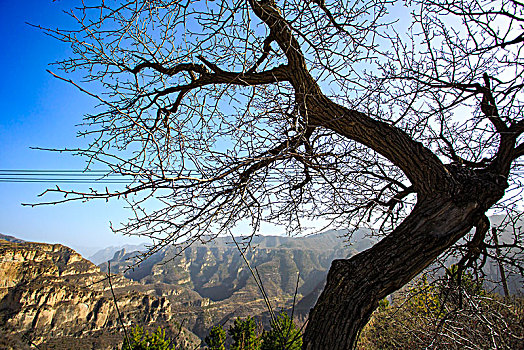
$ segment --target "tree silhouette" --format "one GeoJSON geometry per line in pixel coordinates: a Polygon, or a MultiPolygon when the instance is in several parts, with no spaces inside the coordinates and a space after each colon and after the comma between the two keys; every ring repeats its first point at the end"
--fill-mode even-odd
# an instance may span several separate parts
{"type": "MultiPolygon", "coordinates": [[[[58,188],[47,191],[67,196],[50,202],[118,198],[127,200],[135,215],[116,232],[149,236],[157,243],[142,259],[171,243],[185,246],[229,232],[240,222],[247,221],[255,234],[263,222],[284,225],[289,233],[303,232],[307,226],[355,227],[369,225],[385,237],[372,248],[352,258],[333,262],[324,291],[310,315],[304,336],[304,349],[350,349],[380,300],[405,284],[475,227],[467,247],[460,247],[466,265],[491,247],[486,236],[489,226],[485,213],[491,208],[516,209],[521,193],[524,119],[522,111],[523,5],[516,1],[448,0],[396,2],[384,0],[354,1],[230,0],[216,1],[162,0],[83,2],[70,13],[78,25],[68,29],[44,29],[46,33],[72,45],[72,56],[56,64],[66,73],[54,74],[100,101],[100,111],[87,117],[80,135],[91,138],[90,147],[68,151],[87,157],[89,164],[100,163],[107,166],[108,174],[119,174],[130,180],[126,187],[85,192],[58,188]],[[82,83],[73,79],[80,71],[82,83]]],[[[521,235],[511,244],[521,248],[521,235]]]]}

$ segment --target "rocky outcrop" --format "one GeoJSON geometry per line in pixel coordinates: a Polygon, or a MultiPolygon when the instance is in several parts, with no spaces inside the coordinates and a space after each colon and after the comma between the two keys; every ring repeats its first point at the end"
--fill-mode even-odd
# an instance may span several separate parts
{"type": "MultiPolygon", "coordinates": [[[[19,243],[0,241],[0,333],[7,336],[25,340],[36,344],[42,349],[52,343],[71,344],[77,339],[82,339],[82,345],[76,349],[91,349],[96,341],[98,345],[94,348],[101,348],[101,339],[108,337],[114,339],[105,345],[109,349],[114,348],[124,338],[119,332],[117,306],[126,327],[140,325],[152,328],[160,326],[175,334],[179,332],[170,301],[165,297],[158,297],[156,293],[120,275],[112,275],[111,280],[116,299],[115,304],[106,273],[101,272],[99,268],[71,249],[58,244],[26,243],[19,243]]],[[[186,329],[184,341],[197,340],[186,329]]],[[[170,289],[164,285],[165,290],[170,289]]]]}

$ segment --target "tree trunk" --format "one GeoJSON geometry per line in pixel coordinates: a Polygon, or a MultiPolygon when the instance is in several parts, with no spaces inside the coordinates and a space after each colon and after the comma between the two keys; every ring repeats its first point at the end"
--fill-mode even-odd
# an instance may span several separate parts
{"type": "Polygon", "coordinates": [[[371,248],[347,260],[337,260],[333,261],[324,290],[310,314],[304,337],[304,349],[349,349],[354,348],[360,332],[367,322],[381,299],[402,287],[426,267],[446,249],[471,230],[483,215],[487,208],[474,201],[470,201],[460,204],[454,203],[448,197],[421,201],[415,207],[411,215],[390,234],[371,248]]]}

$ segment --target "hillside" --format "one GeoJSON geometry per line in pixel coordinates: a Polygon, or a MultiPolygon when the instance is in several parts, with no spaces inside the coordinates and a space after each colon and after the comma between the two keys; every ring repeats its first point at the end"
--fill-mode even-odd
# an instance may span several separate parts
{"type": "MultiPolygon", "coordinates": [[[[0,347],[9,345],[12,349],[22,349],[31,342],[38,345],[39,349],[109,349],[122,341],[116,310],[105,273],[98,267],[64,245],[25,242],[14,237],[4,235],[0,243],[0,331],[3,341],[0,347]]],[[[213,242],[194,245],[181,254],[173,247],[167,247],[133,270],[125,271],[128,261],[136,252],[127,253],[124,248],[115,252],[111,264],[112,282],[120,311],[127,326],[139,324],[152,329],[160,325],[174,335],[180,322],[184,324],[183,341],[198,344],[212,326],[219,323],[229,325],[235,317],[254,316],[264,324],[268,323],[267,307],[257,286],[244,261],[230,239],[220,238],[213,242]],[[113,273],[123,272],[125,276],[113,273]]],[[[291,308],[298,275],[299,277],[297,300],[308,294],[310,300],[316,300],[315,292],[322,285],[332,260],[349,256],[370,245],[371,240],[362,240],[357,246],[348,246],[340,232],[331,231],[323,234],[302,238],[259,236],[252,240],[252,248],[245,253],[252,267],[260,275],[271,304],[276,309],[291,308]]],[[[112,247],[97,255],[108,254],[112,247]]],[[[101,265],[103,270],[108,270],[106,263],[101,265]]]]}
{"type": "MultiPolygon", "coordinates": [[[[128,270],[129,264],[138,252],[125,250],[142,247],[130,246],[121,248],[111,247],[100,252],[99,256],[112,253],[111,266],[113,287],[126,325],[140,324],[150,328],[161,326],[173,334],[178,332],[177,324],[182,323],[186,339],[198,344],[213,325],[222,324],[227,328],[236,317],[255,316],[258,322],[268,327],[269,319],[266,303],[249,269],[231,238],[220,237],[213,241],[195,244],[182,252],[171,246],[165,247],[138,266],[128,270]]],[[[39,349],[108,349],[122,341],[122,335],[119,331],[116,311],[106,276],[107,262],[98,267],[69,248],[58,244],[28,243],[11,236],[2,236],[10,240],[0,240],[0,333],[14,349],[23,349],[22,345],[31,341],[39,345],[39,349]]],[[[362,229],[354,235],[355,244],[349,245],[344,236],[345,231],[328,231],[321,234],[298,238],[274,236],[259,236],[252,239],[246,257],[253,271],[260,276],[265,291],[274,309],[291,309],[297,291],[294,315],[303,321],[323,289],[328,269],[334,259],[350,257],[375,243],[362,229]]],[[[248,239],[238,238],[240,244],[248,239]]]]}
{"type": "MultiPolygon", "coordinates": [[[[38,345],[39,349],[113,349],[123,338],[119,331],[115,306],[105,274],[95,265],[82,257],[70,248],[57,244],[29,243],[19,243],[0,240],[0,333],[3,340],[8,339],[17,340],[11,348],[20,349],[31,342],[38,345]]],[[[155,296],[149,291],[138,288],[136,282],[131,281],[122,276],[112,275],[112,281],[119,308],[127,325],[140,324],[153,328],[159,326],[165,327],[173,333],[179,331],[176,327],[176,316],[168,299],[155,296]]],[[[185,339],[196,339],[185,329],[185,339]]]]}
{"type": "MultiPolygon", "coordinates": [[[[176,247],[168,246],[155,254],[139,266],[125,270],[137,253],[133,252],[128,253],[123,250],[116,253],[111,261],[113,272],[123,272],[126,277],[147,284],[163,283],[184,286],[197,292],[203,297],[216,301],[220,301],[243,294],[244,289],[254,287],[251,274],[245,262],[230,238],[219,238],[211,242],[195,244],[180,253],[176,247]]],[[[296,238],[273,236],[256,236],[251,242],[252,249],[246,250],[246,257],[252,268],[257,269],[262,278],[266,290],[270,296],[282,296],[295,293],[297,272],[300,276],[298,291],[300,295],[307,295],[322,281],[333,260],[350,256],[371,246],[372,241],[368,239],[360,239],[357,245],[349,246],[340,231],[329,231],[322,234],[306,237],[296,238]]],[[[107,263],[101,265],[102,270],[106,270],[107,263]]]]}
{"type": "MultiPolygon", "coordinates": [[[[258,315],[259,320],[265,323],[267,310],[260,291],[249,269],[231,238],[220,237],[211,242],[195,244],[182,252],[171,246],[162,249],[140,265],[127,271],[127,267],[138,252],[117,251],[111,262],[112,271],[123,273],[125,276],[146,286],[165,285],[173,285],[185,288],[188,294],[191,291],[202,298],[204,307],[198,307],[193,304],[186,314],[186,326],[202,338],[211,326],[225,322],[239,316],[258,315]]],[[[297,301],[307,296],[308,302],[303,302],[300,309],[305,317],[313,305],[323,284],[332,260],[340,258],[346,258],[371,246],[373,241],[364,237],[365,231],[359,231],[356,238],[359,243],[349,246],[344,237],[344,231],[329,231],[321,234],[298,238],[275,236],[259,236],[252,238],[251,249],[246,250],[246,257],[252,268],[260,275],[265,291],[270,299],[274,308],[291,308],[299,275],[297,301]]],[[[104,263],[100,265],[103,271],[108,265],[104,263]]]]}

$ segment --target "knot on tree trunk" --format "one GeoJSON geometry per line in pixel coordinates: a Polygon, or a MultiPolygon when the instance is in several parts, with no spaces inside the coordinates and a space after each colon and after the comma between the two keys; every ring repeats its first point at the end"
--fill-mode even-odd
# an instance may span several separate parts
{"type": "Polygon", "coordinates": [[[452,174],[455,184],[449,188],[453,189],[449,195],[453,202],[460,205],[469,202],[477,202],[486,210],[490,207],[503,196],[505,191],[508,186],[507,178],[499,174],[493,173],[485,169],[474,169],[455,164],[451,164],[446,166],[452,174]]]}

